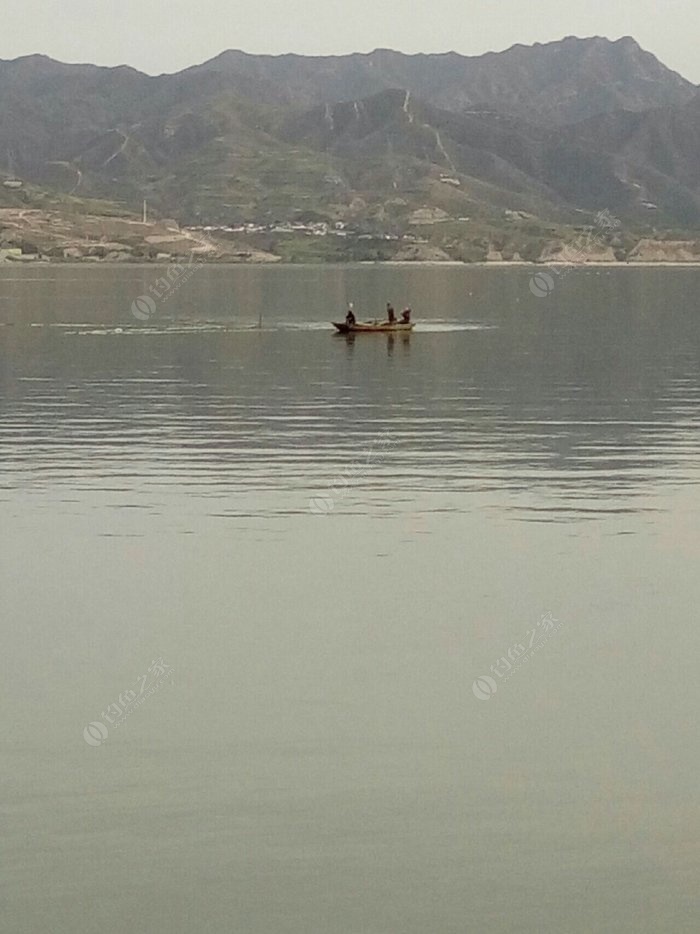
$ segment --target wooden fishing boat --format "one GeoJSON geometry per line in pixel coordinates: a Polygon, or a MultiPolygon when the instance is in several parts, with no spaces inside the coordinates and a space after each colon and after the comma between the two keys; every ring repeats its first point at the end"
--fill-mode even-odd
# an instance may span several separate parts
{"type": "Polygon", "coordinates": [[[353,325],[349,325],[344,322],[332,322],[334,326],[340,334],[371,333],[393,333],[400,332],[402,333],[411,332],[414,327],[414,323],[404,323],[399,321],[391,323],[374,321],[376,322],[357,322],[353,325]]]}

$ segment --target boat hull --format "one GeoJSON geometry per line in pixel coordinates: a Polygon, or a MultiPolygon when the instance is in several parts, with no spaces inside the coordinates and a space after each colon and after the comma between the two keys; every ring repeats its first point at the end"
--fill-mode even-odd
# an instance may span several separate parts
{"type": "Polygon", "coordinates": [[[410,333],[414,327],[413,323],[365,323],[358,322],[352,326],[346,323],[332,322],[334,326],[340,334],[373,333],[410,333]]]}

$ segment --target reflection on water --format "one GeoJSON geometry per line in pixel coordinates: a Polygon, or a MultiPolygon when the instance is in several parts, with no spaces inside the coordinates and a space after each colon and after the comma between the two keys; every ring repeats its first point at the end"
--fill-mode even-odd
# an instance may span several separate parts
{"type": "MultiPolygon", "coordinates": [[[[391,273],[393,292],[418,291],[418,326],[414,335],[337,336],[329,333],[327,305],[309,319],[310,294],[317,303],[335,294],[341,307],[349,290],[344,274],[327,270],[321,300],[317,288],[324,271],[238,271],[229,279],[219,268],[198,276],[199,299],[183,290],[179,306],[163,305],[158,320],[140,324],[128,315],[128,296],[141,285],[117,279],[119,298],[103,295],[113,285],[94,275],[10,280],[19,291],[17,304],[4,305],[1,437],[5,488],[80,483],[96,487],[149,470],[148,489],[141,492],[146,507],[155,488],[184,484],[205,497],[273,489],[286,494],[273,509],[292,510],[379,432],[388,432],[394,444],[385,461],[355,484],[342,509],[395,508],[385,491],[442,493],[455,509],[473,509],[477,500],[461,494],[487,497],[515,518],[547,521],[662,508],[664,487],[697,482],[698,379],[697,326],[683,298],[656,318],[635,303],[625,271],[601,280],[599,272],[585,272],[567,306],[528,299],[522,274],[500,273],[503,298],[493,303],[493,284],[471,281],[464,312],[443,302],[435,272],[391,273]],[[72,302],[44,305],[41,287],[69,288],[72,302]],[[204,302],[220,295],[232,280],[235,302],[204,302]],[[86,291],[100,325],[85,321],[86,291]]],[[[368,306],[380,304],[382,291],[367,300],[367,276],[359,275],[354,289],[368,306]]],[[[458,270],[440,272],[449,279],[448,300],[457,293],[458,270]]],[[[668,273],[635,271],[636,276],[665,277],[668,273]]]]}
{"type": "Polygon", "coordinates": [[[143,323],[129,309],[157,277],[155,268],[0,268],[0,500],[4,675],[0,683],[3,820],[1,885],[6,930],[60,934],[242,930],[249,934],[418,934],[487,929],[495,933],[697,931],[698,854],[695,654],[700,650],[698,552],[700,325],[695,305],[700,273],[693,270],[573,270],[546,301],[532,296],[526,269],[353,267],[202,269],[143,323]],[[175,675],[97,749],[83,741],[86,724],[105,721],[109,705],[162,655],[175,675]],[[549,610],[565,624],[560,633],[493,696],[471,690],[549,610]],[[353,300],[361,315],[371,316],[389,300],[414,307],[414,334],[336,337],[329,323],[353,300]]]}

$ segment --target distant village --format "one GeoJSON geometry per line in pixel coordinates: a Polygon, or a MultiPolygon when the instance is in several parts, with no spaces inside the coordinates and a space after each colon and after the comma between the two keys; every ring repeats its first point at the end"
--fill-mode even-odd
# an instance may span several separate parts
{"type": "MultiPolygon", "coordinates": [[[[556,226],[542,227],[539,239],[527,240],[527,226],[538,220],[526,211],[502,208],[501,219],[514,230],[526,225],[519,243],[497,232],[475,237],[474,222],[468,217],[455,217],[435,206],[416,207],[403,221],[412,231],[382,228],[377,222],[327,221],[310,211],[293,219],[204,224],[181,226],[177,221],[149,219],[145,200],[142,218],[83,214],[33,208],[25,182],[13,174],[0,180],[2,188],[21,196],[13,207],[0,207],[0,262],[30,262],[39,260],[109,262],[171,262],[194,256],[204,261],[265,263],[285,261],[337,261],[347,257],[356,260],[415,262],[535,262],[549,265],[594,262],[666,262],[697,263],[700,258],[700,242],[694,239],[666,239],[655,236],[625,236],[620,221],[605,210],[592,217],[586,210],[574,209],[589,222],[573,229],[580,235],[572,242],[563,239],[556,226]],[[428,232],[445,224],[464,224],[462,237],[451,228],[452,240],[444,247],[441,237],[431,239],[428,232]],[[304,238],[336,241],[316,249],[301,242],[304,238]]],[[[653,202],[643,202],[648,212],[658,209],[653,202]]],[[[443,183],[452,184],[458,181],[442,176],[443,183]]]]}
{"type": "Polygon", "coordinates": [[[243,236],[264,235],[287,235],[317,237],[326,237],[331,236],[343,239],[352,239],[362,241],[371,241],[382,240],[396,242],[427,243],[428,241],[413,234],[377,233],[369,233],[358,227],[341,222],[330,223],[321,221],[308,223],[298,222],[284,222],[258,223],[252,222],[234,225],[188,225],[182,229],[207,234],[225,234],[243,236]]]}

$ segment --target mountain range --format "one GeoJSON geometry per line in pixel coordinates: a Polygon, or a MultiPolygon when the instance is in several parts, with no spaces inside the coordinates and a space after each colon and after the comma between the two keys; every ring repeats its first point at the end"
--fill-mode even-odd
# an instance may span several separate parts
{"type": "MultiPolygon", "coordinates": [[[[422,220],[494,226],[512,216],[539,225],[584,223],[604,208],[632,227],[695,229],[700,226],[700,89],[669,69],[631,39],[573,38],[469,58],[458,54],[406,55],[388,50],[339,57],[257,56],[233,50],[174,75],[149,76],[132,69],[63,64],[38,55],[0,62],[0,177],[17,178],[70,199],[107,199],[135,211],[145,198],[156,212],[190,224],[233,224],[255,221],[281,222],[302,218],[359,224],[373,230],[404,230],[422,220]]],[[[22,194],[0,188],[2,204],[12,203],[22,194]]]]}

